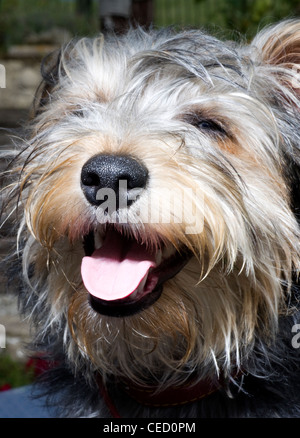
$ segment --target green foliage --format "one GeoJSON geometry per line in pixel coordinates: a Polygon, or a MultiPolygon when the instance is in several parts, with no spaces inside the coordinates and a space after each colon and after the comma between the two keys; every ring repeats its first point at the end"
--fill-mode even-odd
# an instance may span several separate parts
{"type": "MultiPolygon", "coordinates": [[[[60,27],[69,30],[73,36],[82,35],[92,35],[98,31],[98,26],[97,13],[92,13],[89,17],[78,13],[77,14],[75,1],[61,0],[0,0],[0,46],[6,47],[12,44],[22,44],[30,34],[43,32],[55,27],[60,27]]],[[[94,2],[93,9],[97,8],[97,2],[94,2]]]]}
{"type": "MultiPolygon", "coordinates": [[[[244,34],[249,37],[256,33],[257,28],[280,19],[300,14],[300,0],[169,0],[153,0],[155,17],[154,22],[157,27],[172,25],[198,27],[206,27],[209,31],[217,32],[222,28],[222,34],[234,38],[235,32],[244,34]]],[[[99,31],[98,14],[98,8],[99,0],[91,0],[91,13],[83,13],[77,0],[0,0],[0,46],[6,47],[12,44],[22,44],[31,33],[38,33],[56,27],[62,27],[70,31],[73,36],[88,35],[93,35],[99,31]]]]}
{"type": "Polygon", "coordinates": [[[300,12],[300,4],[298,0],[269,0],[220,0],[216,1],[210,0],[194,0],[198,7],[202,5],[202,9],[209,12],[201,17],[202,24],[206,25],[213,24],[229,31],[232,30],[251,37],[256,33],[258,28],[285,18],[297,16],[300,12]],[[213,12],[211,6],[214,3],[214,10],[213,12]]]}
{"type": "Polygon", "coordinates": [[[20,363],[15,361],[5,354],[0,353],[0,388],[5,385],[9,385],[13,388],[18,387],[32,383],[34,378],[34,369],[27,369],[24,363],[20,363]]]}

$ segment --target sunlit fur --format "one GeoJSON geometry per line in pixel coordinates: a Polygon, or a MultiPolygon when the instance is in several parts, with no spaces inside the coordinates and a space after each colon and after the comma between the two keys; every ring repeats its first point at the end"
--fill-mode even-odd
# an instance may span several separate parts
{"type": "MultiPolygon", "coordinates": [[[[199,381],[204,378],[232,380],[233,375],[260,374],[262,381],[271,372],[258,367],[255,357],[262,363],[270,363],[268,356],[277,337],[280,317],[293,313],[291,287],[299,269],[300,237],[291,195],[300,163],[300,111],[297,66],[300,62],[300,21],[286,21],[263,31],[248,45],[222,42],[198,30],[177,33],[172,30],[151,31],[133,30],[123,37],[100,37],[73,41],[45,61],[43,67],[44,80],[36,97],[33,116],[17,144],[7,171],[9,183],[4,190],[4,204],[7,215],[18,216],[18,253],[22,261],[25,289],[22,293],[23,310],[30,314],[36,328],[36,345],[55,359],[64,355],[67,368],[93,389],[95,370],[108,382],[111,376],[141,384],[154,381],[158,388],[183,384],[193,373],[199,381]],[[141,159],[149,171],[149,183],[142,195],[128,210],[129,223],[123,231],[156,248],[162,241],[178,248],[187,247],[194,253],[189,262],[176,276],[165,283],[162,295],[150,308],[131,316],[118,318],[100,315],[90,307],[80,273],[80,264],[84,254],[82,239],[88,231],[99,227],[95,207],[88,204],[80,187],[81,168],[90,157],[99,153],[129,155],[141,159]],[[161,197],[162,189],[175,190],[197,194],[191,198],[193,217],[184,216],[180,224],[175,219],[182,214],[182,205],[169,204],[161,197]],[[170,223],[149,223],[148,215],[150,199],[161,214],[171,217],[170,223]],[[201,218],[203,227],[197,234],[185,233],[196,215],[201,218]],[[195,119],[213,123],[212,127],[195,123],[195,119]]],[[[92,408],[77,395],[73,405],[68,401],[69,415],[101,415],[99,404],[92,408]]],[[[126,403],[118,407],[123,415],[161,415],[136,406],[133,414],[126,403]]],[[[186,407],[179,415],[196,416],[204,410],[186,407]]],[[[247,415],[247,409],[235,414],[224,409],[223,415],[247,415]]],[[[273,407],[270,415],[279,415],[279,408],[273,407]]],[[[254,409],[250,415],[266,414],[254,409]]],[[[216,408],[216,415],[222,416],[220,408],[216,408]]],[[[243,382],[236,383],[243,392],[243,382]]]]}

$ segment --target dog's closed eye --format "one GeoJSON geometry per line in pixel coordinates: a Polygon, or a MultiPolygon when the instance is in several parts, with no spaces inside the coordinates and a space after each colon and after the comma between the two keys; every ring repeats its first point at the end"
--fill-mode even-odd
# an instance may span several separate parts
{"type": "Polygon", "coordinates": [[[223,127],[219,124],[212,120],[200,120],[195,123],[191,123],[200,130],[212,134],[222,135],[226,135],[226,132],[223,127]]]}
{"type": "Polygon", "coordinates": [[[84,112],[81,108],[77,108],[79,109],[76,109],[72,111],[72,115],[79,117],[79,118],[83,118],[84,116],[84,112]]]}
{"type": "Polygon", "coordinates": [[[191,125],[195,127],[204,133],[208,135],[223,137],[227,135],[227,133],[225,129],[221,124],[219,121],[216,121],[210,118],[204,117],[203,115],[195,113],[191,113],[193,114],[187,114],[182,117],[182,120],[191,125]]]}
{"type": "Polygon", "coordinates": [[[188,123],[192,125],[198,129],[210,135],[220,135],[224,136],[226,135],[226,131],[225,130],[221,124],[211,119],[206,119],[196,114],[189,117],[188,123]]]}

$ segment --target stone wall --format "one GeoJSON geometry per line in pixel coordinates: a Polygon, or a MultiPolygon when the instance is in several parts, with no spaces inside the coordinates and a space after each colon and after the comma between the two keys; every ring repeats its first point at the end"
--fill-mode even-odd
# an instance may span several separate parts
{"type": "MultiPolygon", "coordinates": [[[[7,59],[1,60],[0,58],[0,64],[4,66],[6,77],[6,88],[0,88],[0,108],[1,110],[5,109],[12,110],[28,109],[31,104],[37,87],[41,80],[40,69],[40,62],[35,60],[23,60],[7,59]]],[[[5,120],[0,120],[0,122],[5,123],[5,120]]]]}
{"type": "MultiPolygon", "coordinates": [[[[20,125],[26,119],[37,87],[41,81],[40,70],[40,61],[36,59],[0,59],[0,65],[4,65],[6,88],[0,88],[0,153],[13,146],[6,130],[7,128],[12,129],[20,125]]],[[[17,304],[17,297],[15,293],[7,290],[6,274],[0,264],[0,324],[5,330],[5,348],[3,348],[3,342],[0,343],[0,354],[8,354],[16,360],[25,360],[24,343],[29,339],[29,329],[28,322],[21,319],[18,313],[17,304]]],[[[5,226],[0,231],[0,259],[4,258],[10,250],[11,239],[5,235],[5,226]]],[[[4,171],[6,160],[0,159],[0,172],[4,171]]]]}

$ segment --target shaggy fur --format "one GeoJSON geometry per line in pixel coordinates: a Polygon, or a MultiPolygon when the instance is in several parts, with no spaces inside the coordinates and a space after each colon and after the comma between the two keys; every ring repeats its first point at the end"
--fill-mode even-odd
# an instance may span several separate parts
{"type": "Polygon", "coordinates": [[[225,43],[196,29],[177,33],[172,30],[149,31],[133,30],[123,37],[108,36],[74,41],[45,60],[42,69],[44,80],[35,99],[34,113],[14,151],[7,169],[8,182],[3,192],[5,215],[16,217],[18,232],[18,256],[22,263],[23,286],[20,296],[22,310],[30,317],[35,329],[34,348],[40,354],[47,355],[55,365],[45,378],[46,386],[60,407],[62,416],[107,416],[109,412],[97,383],[100,378],[120,416],[161,417],[213,417],[300,416],[300,379],[299,350],[292,345],[292,328],[299,320],[297,291],[300,251],[297,215],[299,202],[300,128],[299,72],[300,56],[300,21],[287,21],[264,30],[248,45],[225,43]],[[144,307],[137,298],[126,298],[93,306],[81,275],[82,258],[92,255],[87,248],[111,233],[124,240],[124,245],[136,244],[155,255],[156,264],[174,258],[181,263],[179,269],[161,283],[159,298],[153,291],[148,294],[153,302],[144,307]],[[84,167],[91,157],[132,157],[147,170],[147,184],[128,208],[105,211],[88,199],[81,178],[84,167]],[[135,401],[124,390],[125,385],[155,386],[157,392],[190,384],[191,377],[194,383],[207,380],[219,389],[193,403],[169,407],[149,407],[135,401]],[[175,202],[181,192],[187,197],[175,202]]]}

